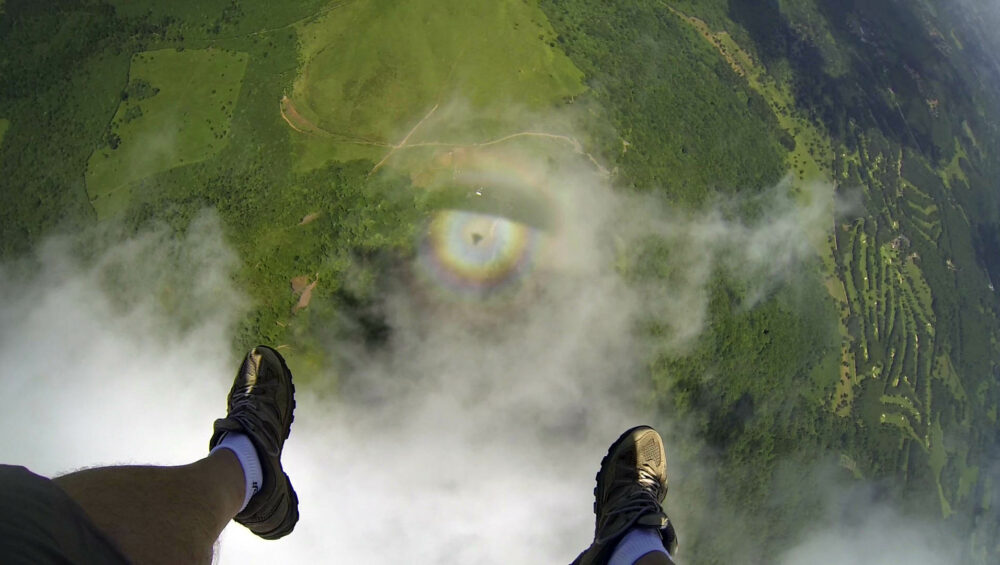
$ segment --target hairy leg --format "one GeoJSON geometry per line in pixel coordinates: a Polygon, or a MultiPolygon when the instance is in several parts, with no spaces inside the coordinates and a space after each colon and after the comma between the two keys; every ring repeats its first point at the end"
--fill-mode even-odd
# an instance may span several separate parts
{"type": "Polygon", "coordinates": [[[106,533],[129,559],[137,564],[156,563],[211,563],[214,543],[228,522],[237,514],[243,502],[245,486],[242,467],[232,451],[224,449],[192,464],[171,467],[127,466],[86,469],[56,478],[54,482],[81,506],[97,527],[106,533]]]}

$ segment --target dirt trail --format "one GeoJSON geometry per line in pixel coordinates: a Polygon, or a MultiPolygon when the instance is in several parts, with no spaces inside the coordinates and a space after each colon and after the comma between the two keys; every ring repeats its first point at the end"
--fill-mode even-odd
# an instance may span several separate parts
{"type": "Polygon", "coordinates": [[[307,135],[316,135],[333,139],[341,142],[359,145],[364,145],[382,147],[392,147],[391,144],[371,140],[328,131],[310,121],[298,112],[293,101],[287,95],[282,98],[280,105],[280,113],[283,120],[295,131],[307,135]]]}
{"type": "Polygon", "coordinates": [[[672,7],[664,2],[660,2],[676,16],[686,21],[705,39],[710,42],[738,75],[745,78],[752,78],[749,73],[753,66],[752,59],[748,53],[737,47],[732,53],[725,43],[736,44],[731,39],[729,33],[724,31],[713,32],[705,22],[697,17],[689,16],[672,7]]]}
{"type": "Polygon", "coordinates": [[[436,103],[431,109],[407,134],[400,143],[392,147],[388,154],[383,157],[383,159],[378,162],[369,173],[369,176],[375,172],[399,149],[405,147],[408,140],[426,120],[430,118],[438,108],[440,106],[436,103]]]}
{"type": "Polygon", "coordinates": [[[532,137],[552,139],[569,144],[577,154],[585,156],[604,176],[610,176],[610,172],[591,154],[585,151],[582,144],[575,138],[570,136],[537,131],[522,131],[479,142],[463,143],[440,141],[429,141],[409,144],[409,140],[426,121],[431,118],[440,105],[436,103],[430,110],[404,137],[399,143],[393,144],[368,140],[330,132],[310,122],[297,111],[292,100],[286,96],[281,99],[280,110],[282,119],[295,131],[307,135],[317,135],[336,139],[345,143],[389,148],[389,152],[369,171],[369,176],[378,170],[398,151],[413,148],[425,147],[460,148],[480,148],[500,144],[521,137],[532,137]]]}
{"type": "Polygon", "coordinates": [[[546,133],[546,132],[525,131],[511,134],[498,138],[476,143],[471,143],[424,142],[408,145],[409,148],[420,147],[476,148],[477,147],[485,147],[505,142],[520,137],[535,137],[552,139],[568,143],[576,153],[587,157],[592,163],[603,175],[607,176],[611,173],[604,167],[589,153],[584,150],[582,144],[574,138],[566,135],[546,133]]]}
{"type": "Polygon", "coordinates": [[[310,133],[320,133],[322,130],[303,117],[297,110],[291,100],[288,96],[283,96],[280,103],[280,113],[285,122],[293,129],[298,132],[307,134],[310,133]]]}

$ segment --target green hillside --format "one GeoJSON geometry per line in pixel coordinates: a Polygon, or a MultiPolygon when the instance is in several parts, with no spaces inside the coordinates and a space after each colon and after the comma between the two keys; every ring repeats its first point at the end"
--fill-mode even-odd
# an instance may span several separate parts
{"type": "Polygon", "coordinates": [[[435,141],[474,142],[511,133],[509,120],[503,118],[512,108],[540,110],[583,92],[582,74],[553,44],[554,34],[539,9],[526,2],[431,2],[417,0],[391,3],[371,2],[352,3],[297,24],[302,65],[293,85],[282,98],[282,116],[300,136],[295,136],[298,170],[311,170],[333,159],[369,158],[380,162],[403,139],[411,145],[435,141]],[[356,35],[356,29],[375,29],[378,33],[356,35]],[[448,106],[462,105],[461,111],[448,106]]]}
{"type": "Polygon", "coordinates": [[[212,157],[227,144],[233,104],[238,97],[247,62],[245,54],[220,52],[211,49],[182,51],[166,49],[134,54],[129,70],[129,83],[122,93],[122,101],[111,122],[105,146],[94,152],[89,159],[86,176],[87,189],[99,219],[108,218],[129,205],[129,184],[186,163],[195,163],[212,157]]]}

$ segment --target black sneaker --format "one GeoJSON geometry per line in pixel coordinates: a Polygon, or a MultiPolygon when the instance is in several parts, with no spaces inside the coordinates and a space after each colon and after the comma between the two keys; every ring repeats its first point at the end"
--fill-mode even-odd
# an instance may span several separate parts
{"type": "Polygon", "coordinates": [[[596,515],[595,539],[591,546],[577,557],[572,565],[590,565],[607,563],[616,546],[629,530],[635,527],[648,527],[658,532],[667,550],[673,555],[676,551],[677,541],[672,524],[664,512],[661,505],[667,493],[667,478],[665,452],[661,437],[652,427],[638,426],[625,432],[612,444],[603,460],[596,479],[594,511],[596,515]]]}
{"type": "Polygon", "coordinates": [[[237,374],[229,395],[227,418],[216,420],[209,448],[215,448],[226,432],[235,432],[247,435],[255,446],[263,472],[263,483],[249,501],[246,508],[235,517],[236,521],[263,539],[278,539],[290,533],[298,520],[298,498],[280,462],[283,445],[289,434],[295,405],[292,376],[280,354],[270,347],[258,346],[249,352],[237,374]]]}

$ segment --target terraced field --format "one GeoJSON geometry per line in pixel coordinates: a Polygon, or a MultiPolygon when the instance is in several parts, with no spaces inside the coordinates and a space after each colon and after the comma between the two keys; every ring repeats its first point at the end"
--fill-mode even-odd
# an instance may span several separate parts
{"type": "MultiPolygon", "coordinates": [[[[847,158],[844,171],[861,171],[862,185],[873,202],[882,194],[895,195],[882,210],[839,226],[837,259],[844,279],[850,306],[854,370],[858,376],[854,395],[841,397],[836,408],[844,414],[851,403],[865,421],[877,421],[891,431],[882,441],[895,443],[900,454],[907,454],[911,443],[923,452],[937,486],[943,515],[950,516],[953,506],[968,495],[969,489],[949,482],[942,472],[947,464],[955,465],[961,478],[978,474],[978,467],[967,465],[963,442],[953,442],[950,448],[944,444],[941,418],[945,407],[964,402],[967,394],[951,363],[947,348],[939,341],[932,292],[924,273],[927,259],[914,249],[915,239],[937,247],[942,236],[942,221],[936,201],[921,187],[901,176],[903,154],[886,154],[863,142],[857,154],[847,158]],[[935,390],[948,391],[948,398],[935,398],[935,390]]],[[[949,429],[969,431],[966,418],[949,423],[949,429]]],[[[898,462],[905,477],[913,457],[902,455],[898,462]]],[[[935,268],[956,268],[949,260],[935,268]]]]}
{"type": "MultiPolygon", "coordinates": [[[[851,222],[840,222],[833,238],[814,242],[825,267],[827,291],[840,306],[842,346],[839,377],[829,407],[841,418],[852,418],[881,427],[878,440],[885,451],[899,453],[898,465],[905,477],[910,460],[909,444],[916,445],[924,454],[937,487],[943,515],[950,515],[953,504],[969,494],[968,481],[978,474],[978,467],[965,464],[965,452],[959,441],[947,450],[942,439],[941,407],[934,403],[931,390],[941,386],[951,394],[938,402],[944,407],[968,397],[944,347],[936,339],[936,321],[931,288],[923,272],[923,259],[910,243],[915,238],[937,246],[944,231],[938,203],[928,191],[937,187],[921,186],[903,176],[903,150],[887,151],[882,139],[870,140],[861,134],[855,151],[837,145],[819,125],[798,111],[788,85],[773,77],[725,31],[714,31],[703,21],[664,4],[675,15],[683,19],[716,48],[731,68],[767,100],[782,128],[796,141],[787,161],[799,184],[820,178],[862,189],[869,202],[883,202],[882,195],[892,195],[884,209],[874,209],[851,222]],[[956,484],[949,484],[942,472],[948,462],[958,468],[956,484]]],[[[960,163],[966,155],[962,140],[955,138],[955,154],[947,165],[936,170],[937,177],[948,188],[968,182],[960,163]]],[[[833,203],[831,199],[828,218],[834,224],[833,203]]],[[[953,270],[957,267],[949,260],[943,267],[953,270]]]]}

